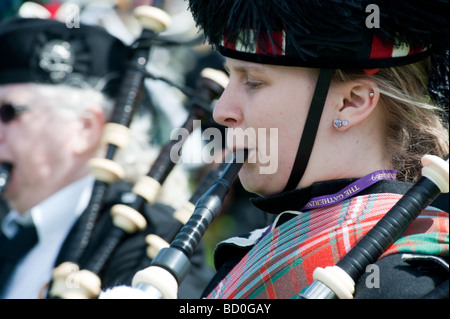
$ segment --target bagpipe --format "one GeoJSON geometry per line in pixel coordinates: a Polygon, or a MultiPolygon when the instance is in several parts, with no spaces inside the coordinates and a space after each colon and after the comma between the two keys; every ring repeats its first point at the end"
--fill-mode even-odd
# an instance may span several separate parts
{"type": "MultiPolygon", "coordinates": [[[[86,210],[81,216],[72,235],[67,242],[67,254],[59,258],[65,261],[54,269],[52,281],[47,295],[51,298],[96,298],[101,290],[101,282],[99,275],[118,246],[127,235],[144,230],[150,222],[141,212],[146,204],[153,205],[157,199],[160,188],[176,164],[171,158],[171,150],[175,144],[182,144],[183,140],[171,140],[162,147],[159,154],[146,175],[141,177],[132,189],[136,199],[130,204],[115,204],[110,210],[113,226],[110,232],[95,243],[95,250],[92,254],[92,258],[86,259],[85,252],[94,245],[91,240],[97,223],[103,211],[107,193],[111,184],[123,179],[125,175],[122,166],[113,160],[118,149],[125,147],[130,135],[130,126],[133,116],[140,104],[144,86],[144,79],[155,78],[146,68],[153,45],[165,44],[165,40],[158,36],[170,23],[170,16],[156,6],[140,6],[135,9],[135,15],[143,28],[139,37],[131,46],[132,54],[128,63],[128,68],[122,80],[111,119],[105,126],[103,134],[103,142],[106,146],[106,157],[92,159],[89,163],[90,169],[95,178],[92,194],[86,210]],[[68,285],[69,281],[76,282],[76,285],[68,285]]],[[[187,104],[188,116],[182,128],[192,133],[194,120],[208,118],[212,115],[211,102],[220,96],[227,84],[228,79],[224,72],[207,68],[201,73],[195,89],[179,88],[190,97],[187,104]]],[[[169,39],[169,45],[177,45],[176,41],[169,39]]],[[[177,44],[186,45],[185,41],[177,44]]]]}
{"type": "Polygon", "coordinates": [[[200,193],[210,184],[215,174],[219,175],[217,179],[213,180],[212,185],[197,200],[189,219],[177,232],[170,244],[165,242],[161,245],[161,239],[151,238],[149,247],[155,256],[152,260],[150,266],[136,273],[132,282],[132,287],[121,287],[113,288],[100,294],[100,299],[117,298],[132,298],[138,296],[153,299],[176,299],[179,286],[188,273],[191,265],[190,260],[197,246],[210,225],[221,212],[224,200],[231,188],[235,179],[248,156],[247,149],[234,152],[230,161],[224,160],[222,164],[215,170],[210,171],[210,175],[205,178],[200,188],[189,201],[191,205],[200,193]]]}
{"type": "Polygon", "coordinates": [[[132,286],[149,294],[150,298],[167,299],[173,299],[177,298],[177,288],[189,271],[191,258],[195,249],[209,226],[220,213],[222,208],[223,202],[248,155],[247,150],[243,150],[234,154],[232,159],[220,174],[219,178],[215,180],[213,184],[198,200],[191,216],[187,222],[180,230],[168,247],[161,249],[154,259],[149,267],[138,272],[133,279],[132,286]]]}
{"type": "Polygon", "coordinates": [[[216,180],[217,180],[228,165],[227,161],[223,161],[218,167],[209,171],[190,198],[178,209],[174,212],[173,216],[176,220],[176,224],[170,232],[165,236],[170,239],[167,241],[160,237],[154,234],[150,234],[145,238],[148,245],[147,251],[147,255],[153,260],[163,248],[169,247],[171,242],[172,242],[181,230],[184,225],[189,221],[195,210],[196,204],[199,200],[212,186],[216,180]]]}
{"type": "MultiPolygon", "coordinates": [[[[129,62],[129,67],[124,75],[114,107],[111,121],[105,124],[103,135],[103,140],[107,147],[105,158],[93,158],[88,164],[91,171],[95,178],[92,194],[86,210],[82,215],[78,224],[78,228],[70,242],[67,250],[67,255],[62,258],[67,261],[56,268],[53,274],[53,283],[49,295],[53,297],[67,298],[72,296],[64,291],[66,277],[71,273],[67,269],[75,269],[87,246],[98,219],[110,184],[125,177],[124,169],[113,160],[118,149],[125,146],[130,135],[129,128],[133,116],[139,105],[144,85],[145,76],[143,71],[145,70],[152,46],[150,39],[165,29],[170,22],[170,17],[163,11],[155,7],[138,7],[136,11],[136,17],[143,26],[142,33],[133,45],[133,53],[129,62]]],[[[96,276],[87,273],[88,280],[96,283],[96,276]]],[[[135,223],[142,223],[142,216],[133,216],[135,223]]],[[[95,290],[87,293],[89,297],[95,294],[95,290]]]]}
{"type": "MultiPolygon", "coordinates": [[[[422,159],[423,168],[421,177],[368,233],[333,267],[317,268],[314,272],[313,277],[315,281],[302,293],[297,296],[301,299],[314,299],[353,298],[355,283],[365,271],[366,267],[377,260],[382,254],[402,233],[419,214],[422,210],[429,206],[441,193],[449,193],[449,162],[433,155],[425,155],[422,159]]],[[[136,273],[132,282],[132,287],[113,288],[102,293],[99,297],[103,299],[114,298],[128,298],[173,299],[177,298],[177,289],[189,270],[190,263],[189,259],[193,251],[208,227],[221,210],[221,206],[232,182],[241,168],[243,156],[240,161],[236,155],[224,170],[208,191],[204,193],[196,203],[194,211],[187,223],[183,226],[170,244],[163,247],[153,259],[150,266],[136,273]]]]}
{"type": "Polygon", "coordinates": [[[356,281],[362,276],[368,266],[376,261],[394,242],[413,221],[417,218],[421,211],[430,205],[440,194],[449,192],[449,159],[444,160],[436,156],[430,155],[424,155],[421,160],[423,166],[422,171],[422,176],[359,242],[334,266],[316,269],[313,274],[314,282],[298,297],[302,299],[349,299],[353,298],[356,281]]]}

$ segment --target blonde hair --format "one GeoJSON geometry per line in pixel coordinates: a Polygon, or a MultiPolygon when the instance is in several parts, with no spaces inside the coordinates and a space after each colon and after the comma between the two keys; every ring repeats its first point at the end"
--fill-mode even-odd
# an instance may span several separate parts
{"type": "Polygon", "coordinates": [[[436,155],[442,158],[448,155],[449,145],[448,124],[443,121],[444,110],[431,101],[427,91],[428,77],[430,70],[430,63],[427,59],[416,63],[403,66],[381,69],[374,75],[366,75],[362,71],[336,70],[336,79],[343,81],[354,81],[360,78],[369,78],[377,84],[380,91],[379,105],[382,109],[385,125],[385,153],[390,155],[389,161],[397,171],[397,179],[402,181],[415,182],[421,175],[421,157],[426,154],[436,155]]]}

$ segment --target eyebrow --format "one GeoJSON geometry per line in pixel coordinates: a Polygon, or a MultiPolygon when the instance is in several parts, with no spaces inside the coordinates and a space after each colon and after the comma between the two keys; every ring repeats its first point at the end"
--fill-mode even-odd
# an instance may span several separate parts
{"type": "Polygon", "coordinates": [[[247,73],[252,72],[265,73],[265,69],[261,66],[257,64],[250,64],[244,63],[246,64],[234,63],[230,63],[227,59],[224,63],[224,68],[229,74],[230,70],[232,70],[239,73],[247,73]]]}

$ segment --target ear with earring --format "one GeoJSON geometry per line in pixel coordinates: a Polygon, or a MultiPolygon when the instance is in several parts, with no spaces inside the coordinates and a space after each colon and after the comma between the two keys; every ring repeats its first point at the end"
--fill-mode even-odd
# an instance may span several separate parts
{"type": "MultiPolygon", "coordinates": [[[[347,120],[343,120],[337,119],[333,121],[333,126],[338,129],[342,127],[345,127],[349,125],[349,122],[347,120]]],[[[375,94],[373,93],[375,92],[370,92],[369,95],[370,98],[373,98],[375,94]]]]}
{"type": "Polygon", "coordinates": [[[349,124],[347,120],[343,120],[337,119],[333,121],[333,124],[335,128],[341,128],[343,126],[348,126],[348,124],[349,124]]]}

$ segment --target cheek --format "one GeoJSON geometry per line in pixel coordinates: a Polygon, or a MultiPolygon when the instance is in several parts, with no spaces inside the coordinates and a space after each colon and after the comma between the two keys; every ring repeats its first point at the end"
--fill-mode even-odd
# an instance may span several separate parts
{"type": "Polygon", "coordinates": [[[240,176],[242,183],[247,190],[265,196],[281,192],[284,188],[288,180],[297,151],[297,147],[299,143],[299,137],[298,130],[291,131],[284,126],[267,129],[259,129],[257,147],[257,152],[251,152],[249,156],[248,162],[241,171],[240,176]]]}
{"type": "Polygon", "coordinates": [[[265,143],[259,143],[258,154],[259,158],[256,164],[245,165],[240,175],[242,183],[247,190],[264,196],[279,193],[284,189],[289,178],[296,155],[312,96],[312,87],[309,81],[297,81],[292,80],[279,84],[275,84],[262,94],[258,96],[258,101],[253,101],[252,109],[245,110],[244,118],[248,127],[265,128],[265,143]],[[261,174],[261,167],[267,167],[270,174],[261,174]]]}
{"type": "Polygon", "coordinates": [[[20,169],[24,174],[26,176],[45,176],[50,173],[47,171],[52,167],[53,163],[52,155],[58,153],[58,150],[52,147],[53,145],[52,141],[48,138],[47,134],[39,134],[38,136],[34,136],[29,138],[26,143],[21,144],[20,146],[16,148],[16,156],[20,169]]]}
{"type": "Polygon", "coordinates": [[[266,144],[259,144],[265,146],[265,150],[276,150],[278,153],[279,163],[284,167],[291,166],[295,158],[306,116],[307,106],[296,100],[280,100],[278,106],[273,105],[273,109],[269,112],[261,113],[259,122],[265,122],[264,128],[266,133],[266,144]]]}
{"type": "Polygon", "coordinates": [[[30,138],[25,142],[18,145],[12,150],[14,154],[14,180],[21,189],[28,187],[38,187],[42,180],[46,178],[50,173],[49,169],[52,165],[48,161],[48,151],[44,151],[45,145],[39,140],[30,138]]]}
{"type": "Polygon", "coordinates": [[[49,120],[34,121],[40,125],[31,125],[27,127],[27,130],[22,132],[20,139],[22,142],[15,146],[16,159],[22,164],[23,171],[28,170],[27,174],[44,176],[50,173],[53,168],[57,166],[57,163],[61,160],[64,149],[70,147],[70,126],[62,120],[56,121],[49,120]]]}

